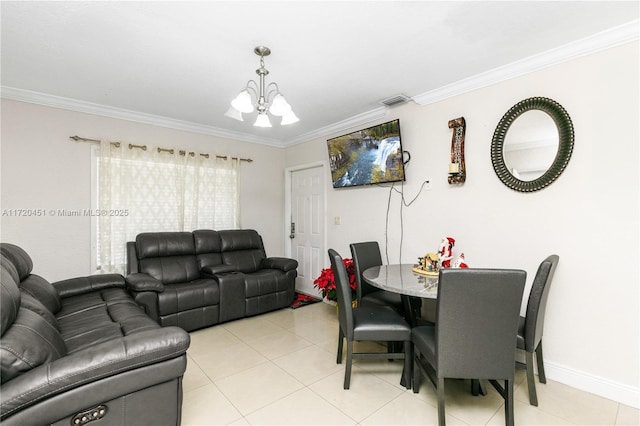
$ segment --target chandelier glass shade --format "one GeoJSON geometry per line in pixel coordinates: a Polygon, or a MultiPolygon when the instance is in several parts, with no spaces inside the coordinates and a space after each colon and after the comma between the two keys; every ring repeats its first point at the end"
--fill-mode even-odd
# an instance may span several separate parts
{"type": "Polygon", "coordinates": [[[264,66],[264,56],[268,56],[271,53],[269,48],[260,45],[253,50],[260,57],[260,67],[256,71],[259,77],[259,83],[253,80],[249,80],[241,92],[231,101],[231,105],[225,116],[244,122],[243,114],[253,113],[255,109],[259,113],[253,126],[260,127],[271,127],[271,123],[269,119],[268,113],[277,117],[282,117],[281,121],[281,125],[291,124],[299,121],[292,109],[282,94],[280,93],[278,85],[274,82],[265,85],[265,77],[270,73],[264,66]]]}

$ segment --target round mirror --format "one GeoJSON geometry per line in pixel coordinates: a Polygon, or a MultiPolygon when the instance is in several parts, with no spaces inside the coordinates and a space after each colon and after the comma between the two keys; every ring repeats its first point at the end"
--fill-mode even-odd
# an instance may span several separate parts
{"type": "Polygon", "coordinates": [[[505,185],[514,190],[525,192],[537,191],[551,184],[562,172],[570,159],[573,148],[574,138],[573,126],[570,117],[560,104],[548,98],[534,97],[522,101],[513,106],[502,118],[494,133],[491,149],[492,162],[496,174],[505,185]]]}
{"type": "Polygon", "coordinates": [[[558,148],[558,131],[552,118],[545,111],[535,110],[530,110],[519,116],[512,124],[505,138],[503,149],[504,161],[508,171],[515,177],[523,181],[531,181],[539,178],[550,168],[556,156],[558,148]]]}

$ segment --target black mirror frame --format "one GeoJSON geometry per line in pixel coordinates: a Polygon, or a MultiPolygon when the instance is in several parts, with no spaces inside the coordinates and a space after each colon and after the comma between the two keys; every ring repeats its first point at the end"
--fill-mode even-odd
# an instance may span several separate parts
{"type": "Polygon", "coordinates": [[[519,102],[507,111],[498,124],[493,136],[491,148],[491,157],[494,170],[499,178],[507,187],[520,192],[534,192],[542,189],[554,182],[565,169],[571,157],[574,144],[574,128],[570,117],[564,108],[558,103],[551,99],[543,97],[532,97],[519,102]],[[540,110],[546,112],[554,121],[558,130],[559,141],[557,154],[552,164],[544,174],[535,180],[527,181],[520,180],[512,175],[506,166],[503,155],[504,144],[507,132],[514,121],[522,114],[531,110],[540,110]]]}

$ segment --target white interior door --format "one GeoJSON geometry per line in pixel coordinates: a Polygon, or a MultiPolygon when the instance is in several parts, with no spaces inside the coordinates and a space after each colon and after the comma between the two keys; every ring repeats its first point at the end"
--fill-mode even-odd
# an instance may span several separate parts
{"type": "Polygon", "coordinates": [[[321,297],[321,293],[313,286],[313,282],[319,275],[326,255],[324,246],[325,236],[325,188],[323,184],[324,174],[324,169],[322,165],[291,171],[290,178],[290,213],[291,221],[289,225],[290,255],[298,261],[298,276],[296,282],[296,290],[302,293],[321,297]]]}

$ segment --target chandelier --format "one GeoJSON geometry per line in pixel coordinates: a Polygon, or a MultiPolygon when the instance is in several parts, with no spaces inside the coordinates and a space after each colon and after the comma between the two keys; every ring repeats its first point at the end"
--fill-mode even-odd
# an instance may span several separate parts
{"type": "Polygon", "coordinates": [[[271,127],[271,123],[269,119],[268,112],[274,116],[282,117],[281,125],[293,124],[299,120],[293,112],[291,107],[280,92],[277,84],[272,82],[265,86],[265,78],[269,73],[264,64],[264,57],[270,55],[271,51],[268,47],[259,46],[254,49],[254,53],[260,57],[260,67],[256,71],[259,77],[259,84],[253,80],[249,80],[244,89],[231,101],[231,105],[225,116],[244,122],[242,113],[252,113],[255,109],[259,113],[253,126],[262,127],[271,127]]]}

